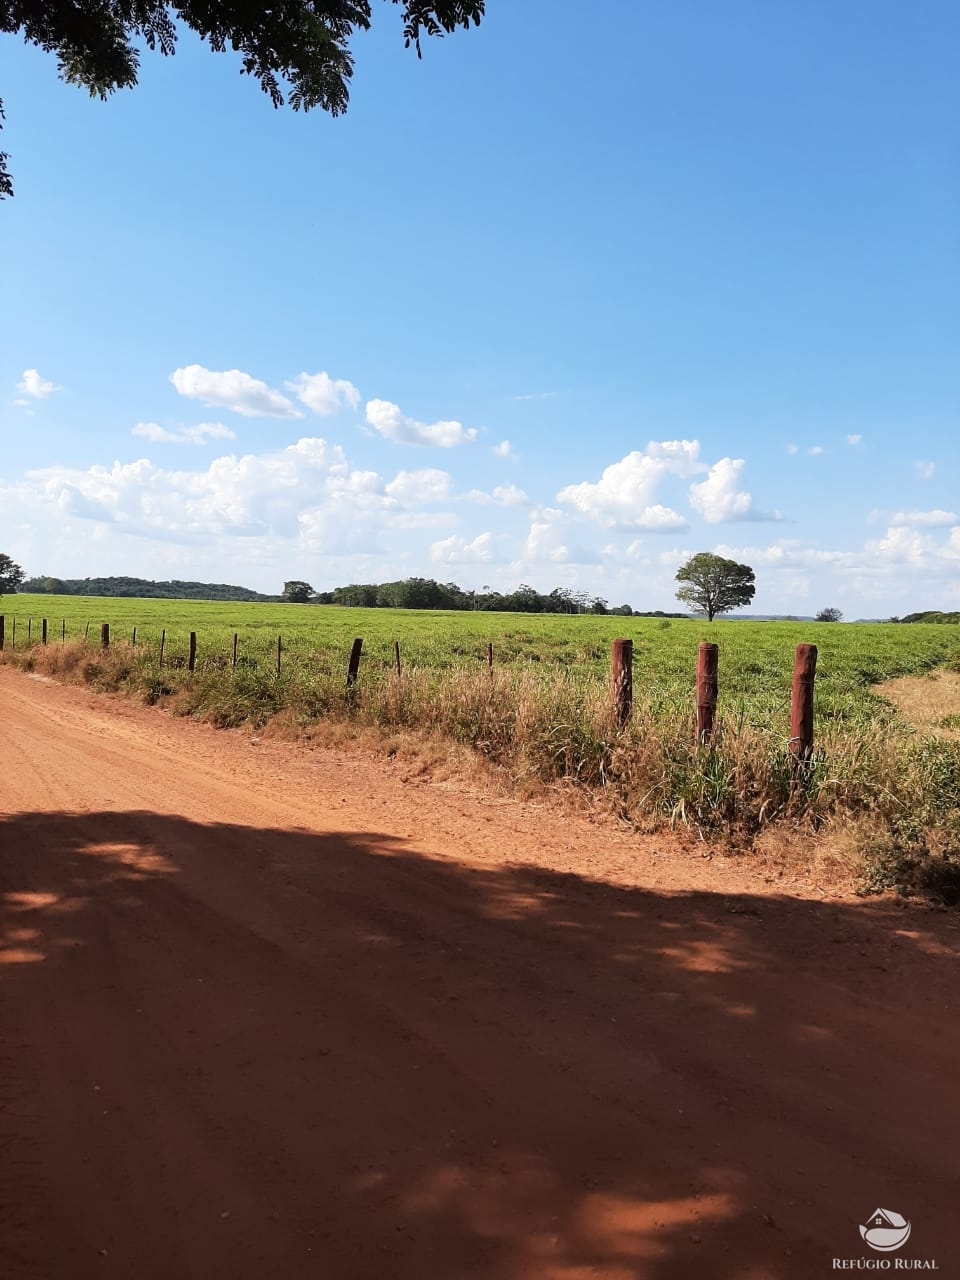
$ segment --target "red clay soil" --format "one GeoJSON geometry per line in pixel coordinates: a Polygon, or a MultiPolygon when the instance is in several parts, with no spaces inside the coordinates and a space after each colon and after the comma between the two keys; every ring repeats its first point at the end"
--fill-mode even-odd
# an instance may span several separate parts
{"type": "Polygon", "coordinates": [[[0,1278],[186,1280],[539,1280],[821,1277],[840,1259],[936,1260],[940,1275],[960,1276],[957,1169],[960,1150],[960,981],[956,916],[769,886],[743,862],[698,859],[669,845],[456,785],[405,780],[403,764],[225,733],[0,667],[0,899],[3,911],[0,993],[0,1278]],[[895,1256],[871,1252],[857,1229],[879,1205],[912,1220],[911,1238],[895,1256]]]}

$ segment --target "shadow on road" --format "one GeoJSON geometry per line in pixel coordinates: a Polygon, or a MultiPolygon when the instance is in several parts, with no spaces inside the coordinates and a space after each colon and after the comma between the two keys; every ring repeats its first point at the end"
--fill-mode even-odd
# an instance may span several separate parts
{"type": "Polygon", "coordinates": [[[491,869],[426,858],[375,832],[328,835],[196,823],[147,812],[21,815],[0,821],[0,1010],[3,1016],[0,1205],[0,1271],[6,1277],[316,1277],[397,1280],[606,1280],[820,1276],[833,1258],[864,1256],[857,1226],[880,1203],[918,1219],[903,1256],[935,1257],[949,1275],[958,1120],[957,934],[949,917],[877,907],[702,893],[662,895],[516,865],[491,869]]]}

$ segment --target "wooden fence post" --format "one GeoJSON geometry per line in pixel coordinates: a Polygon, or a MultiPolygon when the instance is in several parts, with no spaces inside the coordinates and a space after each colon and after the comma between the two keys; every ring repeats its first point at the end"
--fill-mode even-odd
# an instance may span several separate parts
{"type": "Polygon", "coordinates": [[[347,682],[348,689],[355,686],[358,677],[360,660],[363,642],[362,638],[356,638],[353,643],[348,665],[347,682]]]}
{"type": "Polygon", "coordinates": [[[235,671],[237,665],[238,645],[238,634],[234,632],[233,639],[232,667],[235,671]]]}
{"type": "Polygon", "coordinates": [[[612,642],[611,663],[611,684],[614,706],[614,716],[617,727],[622,729],[630,719],[633,698],[632,679],[633,641],[629,639],[617,639],[612,642]]]}
{"type": "Polygon", "coordinates": [[[27,628],[27,641],[29,646],[31,641],[32,619],[28,617],[27,628]]]}
{"type": "Polygon", "coordinates": [[[401,658],[399,641],[395,640],[394,645],[395,675],[400,678],[401,674],[401,658]]]}
{"type": "Polygon", "coordinates": [[[191,631],[189,637],[188,669],[191,673],[195,670],[196,660],[196,653],[197,645],[195,632],[191,631]]]}
{"type": "Polygon", "coordinates": [[[162,668],[164,659],[165,637],[165,628],[162,629],[159,653],[159,667],[162,668]]]}
{"type": "Polygon", "coordinates": [[[697,677],[696,685],[697,745],[703,745],[709,741],[714,731],[718,694],[718,647],[716,643],[700,642],[698,650],[697,677]]]}
{"type": "Polygon", "coordinates": [[[279,678],[281,671],[282,637],[278,634],[277,646],[276,669],[276,673],[279,678]]]}
{"type": "Polygon", "coordinates": [[[0,651],[3,651],[5,640],[5,616],[0,613],[0,651]]]}
{"type": "Polygon", "coordinates": [[[109,649],[110,635],[109,623],[103,623],[101,626],[101,648],[105,650],[109,649]]]}
{"type": "Polygon", "coordinates": [[[15,614],[12,621],[12,628],[11,647],[14,652],[16,648],[16,639],[17,619],[15,614]]]}
{"type": "Polygon", "coordinates": [[[41,643],[45,646],[47,643],[47,635],[48,627],[47,620],[45,617],[42,621],[41,643]]]}
{"type": "Polygon", "coordinates": [[[61,644],[65,643],[65,618],[62,618],[61,631],[61,644]]]}
{"type": "Polygon", "coordinates": [[[132,634],[132,643],[135,647],[137,643],[137,628],[138,627],[134,626],[132,634]]]}
{"type": "Polygon", "coordinates": [[[488,671],[492,676],[494,663],[493,654],[493,645],[492,641],[487,644],[487,661],[488,671]]]}
{"type": "Polygon", "coordinates": [[[90,625],[89,620],[87,620],[84,631],[84,643],[87,643],[88,638],[89,626],[90,625]]]}
{"type": "Polygon", "coordinates": [[[797,764],[806,763],[812,755],[814,736],[814,685],[818,652],[817,646],[809,644],[799,644],[796,649],[792,688],[790,748],[797,764]]]}

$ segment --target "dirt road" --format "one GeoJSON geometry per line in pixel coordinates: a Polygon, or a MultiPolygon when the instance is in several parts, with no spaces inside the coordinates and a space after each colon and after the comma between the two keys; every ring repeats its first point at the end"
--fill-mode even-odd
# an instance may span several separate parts
{"type": "Polygon", "coordinates": [[[0,669],[0,1277],[131,1280],[640,1280],[825,1277],[837,1258],[936,1259],[939,1275],[960,1276],[957,1180],[960,1145],[960,936],[953,916],[781,891],[733,863],[708,862],[552,811],[405,777],[403,764],[251,740],[0,669]],[[912,1219],[911,1239],[895,1256],[871,1253],[857,1229],[879,1205],[912,1219]]]}

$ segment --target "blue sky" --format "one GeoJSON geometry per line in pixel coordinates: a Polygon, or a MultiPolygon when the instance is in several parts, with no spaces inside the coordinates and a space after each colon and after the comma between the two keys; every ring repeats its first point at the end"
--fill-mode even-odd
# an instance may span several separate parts
{"type": "Polygon", "coordinates": [[[64,577],[115,573],[237,582],[273,592],[294,576],[320,587],[418,574],[470,586],[572,585],[639,608],[672,608],[676,567],[695,550],[715,550],[754,565],[757,611],[810,613],[829,603],[854,618],[960,605],[960,91],[955,66],[960,17],[953,3],[735,1],[721,10],[682,0],[601,6],[591,26],[573,0],[490,0],[482,28],[427,45],[422,63],[403,49],[395,7],[375,8],[375,29],[355,42],[357,68],[347,117],[275,111],[231,55],[213,56],[188,32],[172,60],[144,53],[139,87],[102,103],[58,82],[54,60],[7,37],[0,45],[0,83],[17,198],[0,204],[0,547],[30,570],[64,577]]]}

